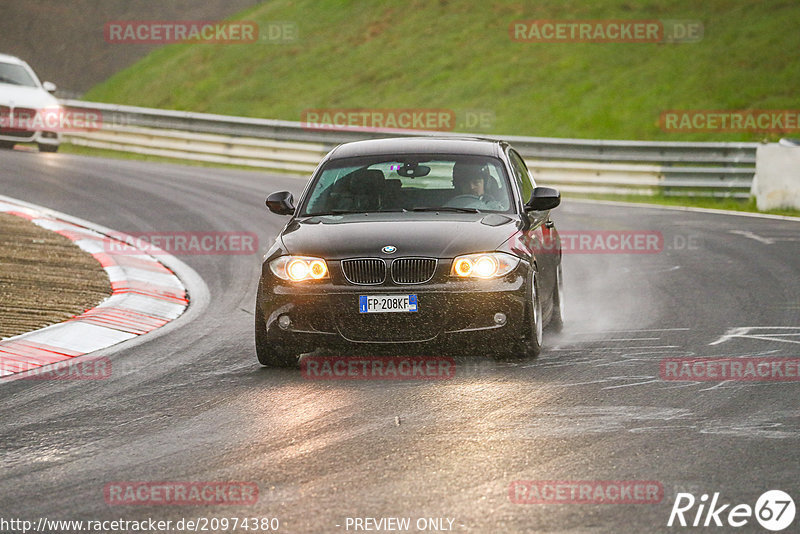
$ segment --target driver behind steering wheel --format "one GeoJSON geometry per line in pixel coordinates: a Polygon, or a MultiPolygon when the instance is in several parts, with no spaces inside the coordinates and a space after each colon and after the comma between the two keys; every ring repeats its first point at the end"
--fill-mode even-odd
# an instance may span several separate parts
{"type": "Polygon", "coordinates": [[[485,165],[473,163],[456,162],[453,168],[453,184],[455,191],[455,196],[448,202],[448,206],[499,209],[499,203],[489,192],[493,180],[485,165]]]}

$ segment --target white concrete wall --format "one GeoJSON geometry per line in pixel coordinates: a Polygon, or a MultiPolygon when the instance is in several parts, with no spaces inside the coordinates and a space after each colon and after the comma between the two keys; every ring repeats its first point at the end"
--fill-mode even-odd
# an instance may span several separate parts
{"type": "Polygon", "coordinates": [[[756,172],[751,190],[751,194],[755,196],[759,210],[786,208],[800,209],[800,146],[793,146],[776,143],[758,145],[756,159],[756,172]]]}

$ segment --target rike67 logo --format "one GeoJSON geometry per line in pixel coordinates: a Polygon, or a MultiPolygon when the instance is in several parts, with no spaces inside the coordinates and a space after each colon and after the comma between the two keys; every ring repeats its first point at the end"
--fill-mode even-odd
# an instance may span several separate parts
{"type": "Polygon", "coordinates": [[[692,493],[677,493],[667,526],[696,527],[722,526],[735,527],[741,527],[747,525],[754,516],[757,522],[765,529],[775,532],[784,530],[793,524],[795,517],[796,510],[794,501],[788,494],[780,490],[769,490],[762,494],[757,500],[753,508],[748,504],[740,504],[733,506],[729,503],[723,503],[718,492],[714,493],[709,503],[709,494],[703,494],[698,501],[692,493]]]}

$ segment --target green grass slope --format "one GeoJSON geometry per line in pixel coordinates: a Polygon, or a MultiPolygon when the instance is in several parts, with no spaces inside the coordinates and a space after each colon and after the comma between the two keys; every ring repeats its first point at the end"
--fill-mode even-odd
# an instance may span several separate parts
{"type": "Polygon", "coordinates": [[[304,110],[324,108],[442,108],[455,111],[460,119],[457,130],[496,134],[615,139],[696,140],[756,140],[781,136],[749,133],[669,133],[659,127],[659,114],[666,109],[799,109],[800,65],[796,58],[800,45],[800,5],[796,1],[698,0],[596,0],[577,3],[552,0],[505,2],[486,0],[434,0],[382,2],[375,0],[274,0],[241,13],[236,18],[266,24],[274,20],[297,23],[299,38],[288,44],[168,45],[86,93],[85,100],[299,121],[304,110]],[[703,40],[693,43],[515,43],[509,36],[509,24],[518,19],[694,19],[704,23],[703,40]],[[464,128],[463,119],[466,110],[486,111],[495,117],[490,127],[464,128]]]}

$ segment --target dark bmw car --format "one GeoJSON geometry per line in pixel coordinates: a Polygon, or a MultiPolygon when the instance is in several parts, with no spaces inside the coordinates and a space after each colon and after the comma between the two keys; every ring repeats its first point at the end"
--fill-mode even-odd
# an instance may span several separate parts
{"type": "Polygon", "coordinates": [[[506,142],[472,138],[422,138],[372,139],[344,144],[331,151],[318,166],[296,206],[291,192],[278,192],[268,196],[267,205],[273,213],[292,216],[264,257],[255,310],[255,341],[259,363],[268,366],[296,365],[301,354],[323,348],[424,353],[429,350],[469,349],[507,358],[535,357],[541,350],[543,325],[561,329],[564,308],[561,257],[557,232],[548,212],[561,203],[558,190],[536,186],[521,156],[506,142]]]}

